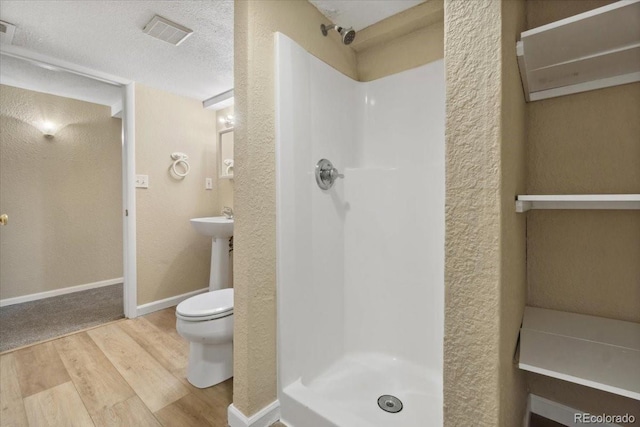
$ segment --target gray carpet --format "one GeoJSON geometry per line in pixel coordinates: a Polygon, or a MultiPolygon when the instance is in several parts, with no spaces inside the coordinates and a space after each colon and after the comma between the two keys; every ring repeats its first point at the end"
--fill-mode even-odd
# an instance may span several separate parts
{"type": "Polygon", "coordinates": [[[4,307],[0,308],[0,352],[56,337],[118,319],[123,318],[123,288],[122,284],[108,286],[4,307]]]}

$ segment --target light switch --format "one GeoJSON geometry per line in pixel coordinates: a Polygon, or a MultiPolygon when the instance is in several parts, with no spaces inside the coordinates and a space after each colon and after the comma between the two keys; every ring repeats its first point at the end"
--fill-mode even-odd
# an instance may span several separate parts
{"type": "Polygon", "coordinates": [[[136,177],[135,184],[136,188],[148,188],[149,186],[149,176],[147,175],[136,175],[136,177]]]}
{"type": "Polygon", "coordinates": [[[213,182],[212,178],[205,178],[205,189],[208,190],[212,190],[213,188],[213,182]]]}

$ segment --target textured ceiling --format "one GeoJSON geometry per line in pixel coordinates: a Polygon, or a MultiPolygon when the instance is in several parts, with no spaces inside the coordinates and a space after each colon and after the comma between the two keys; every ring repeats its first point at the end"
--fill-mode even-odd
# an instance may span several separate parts
{"type": "Polygon", "coordinates": [[[122,97],[121,88],[92,79],[63,71],[46,69],[24,60],[2,55],[0,59],[0,84],[71,98],[103,105],[112,106],[120,102],[122,97]]]}
{"type": "Polygon", "coordinates": [[[145,0],[113,1],[86,0],[82,1],[50,1],[1,0],[0,5],[0,20],[9,22],[17,26],[13,44],[53,57],[115,75],[170,92],[199,100],[203,100],[233,88],[233,0],[199,1],[151,1],[145,0]],[[192,29],[194,33],[179,46],[174,46],[144,34],[142,29],[155,13],[192,29]]]}
{"type": "Polygon", "coordinates": [[[424,2],[426,0],[321,0],[308,0],[322,13],[334,23],[344,27],[352,27],[358,31],[391,16],[424,2]]]}

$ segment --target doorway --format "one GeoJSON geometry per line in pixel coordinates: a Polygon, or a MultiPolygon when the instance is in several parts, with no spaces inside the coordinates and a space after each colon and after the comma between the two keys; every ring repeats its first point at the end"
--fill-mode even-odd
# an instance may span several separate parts
{"type": "MultiPolygon", "coordinates": [[[[0,185],[0,213],[8,215],[8,223],[0,228],[0,310],[6,313],[30,313],[37,323],[25,322],[32,340],[12,339],[12,347],[51,338],[111,320],[115,316],[136,317],[135,278],[135,194],[129,187],[133,170],[133,85],[126,81],[49,58],[24,52],[6,51],[3,45],[2,66],[2,178],[0,185]],[[98,302],[108,302],[110,307],[101,306],[98,302]]],[[[20,327],[3,322],[3,333],[20,327]]],[[[1,350],[8,350],[3,341],[1,350]]]]}

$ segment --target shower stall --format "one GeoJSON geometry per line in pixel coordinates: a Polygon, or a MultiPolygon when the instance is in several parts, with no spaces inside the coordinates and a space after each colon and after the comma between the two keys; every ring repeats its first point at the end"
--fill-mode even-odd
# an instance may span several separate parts
{"type": "Polygon", "coordinates": [[[441,426],[444,312],[445,85],[443,60],[370,82],[356,82],[316,58],[286,36],[276,34],[276,106],[278,389],[282,420],[291,427],[441,426]],[[335,182],[329,189],[321,190],[316,179],[316,166],[321,159],[328,159],[336,170],[325,169],[323,177],[335,182]]]}

